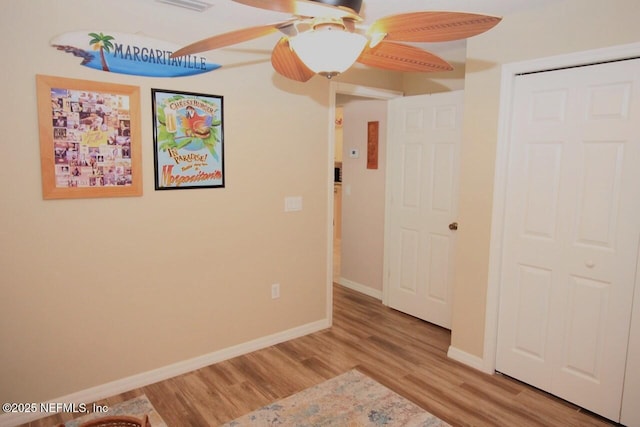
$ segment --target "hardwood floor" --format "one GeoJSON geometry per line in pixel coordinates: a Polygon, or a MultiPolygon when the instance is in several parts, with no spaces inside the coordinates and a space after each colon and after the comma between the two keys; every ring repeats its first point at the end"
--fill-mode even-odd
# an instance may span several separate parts
{"type": "MultiPolygon", "coordinates": [[[[110,406],[145,393],[169,427],[194,426],[214,426],[233,419],[267,404],[300,391],[351,369],[356,368],[454,426],[581,426],[609,426],[616,425],[561,400],[502,375],[487,375],[451,360],[445,356],[451,339],[449,331],[387,308],[375,299],[335,284],[334,291],[334,326],[329,329],[229,360],[183,375],[109,398],[97,403],[110,406]]],[[[49,427],[69,419],[70,415],[55,415],[30,423],[32,427],[49,427]]]]}

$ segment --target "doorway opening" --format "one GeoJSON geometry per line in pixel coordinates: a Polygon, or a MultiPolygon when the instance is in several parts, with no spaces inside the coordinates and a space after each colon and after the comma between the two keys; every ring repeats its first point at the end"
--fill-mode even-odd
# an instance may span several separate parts
{"type": "MultiPolygon", "coordinates": [[[[336,196],[334,183],[336,146],[336,107],[340,104],[352,99],[387,100],[403,96],[402,92],[388,90],[332,81],[330,85],[329,120],[329,139],[328,144],[329,150],[328,175],[332,180],[328,194],[328,213],[327,234],[328,238],[327,251],[327,297],[327,317],[331,324],[332,316],[334,272],[334,264],[338,273],[341,262],[341,250],[340,241],[336,242],[334,234],[334,222],[337,215],[342,216],[342,209],[336,209],[336,196]]],[[[342,200],[342,194],[340,194],[340,200],[342,200]]]]}

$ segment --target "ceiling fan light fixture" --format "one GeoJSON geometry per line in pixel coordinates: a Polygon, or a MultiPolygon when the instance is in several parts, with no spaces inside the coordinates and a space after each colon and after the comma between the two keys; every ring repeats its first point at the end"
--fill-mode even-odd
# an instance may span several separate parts
{"type": "Polygon", "coordinates": [[[353,65],[362,52],[367,42],[367,38],[360,34],[350,32],[336,25],[320,25],[310,31],[301,33],[289,39],[290,46],[305,65],[315,73],[331,78],[345,71],[353,65]]]}
{"type": "MultiPolygon", "coordinates": [[[[422,72],[449,71],[454,69],[448,62],[424,49],[405,43],[409,42],[422,43],[446,42],[466,39],[488,31],[501,21],[500,17],[473,13],[441,11],[422,11],[402,13],[383,17],[366,26],[362,24],[364,18],[359,14],[364,0],[231,0],[234,2],[257,8],[292,14],[289,19],[265,25],[254,26],[216,35],[197,41],[174,52],[170,57],[174,58],[245,42],[279,31],[283,34],[271,52],[271,63],[275,71],[286,78],[300,82],[306,82],[316,74],[331,78],[347,70],[355,63],[384,70],[400,72],[422,72]]],[[[212,0],[155,0],[170,2],[203,2],[212,0]]]]}

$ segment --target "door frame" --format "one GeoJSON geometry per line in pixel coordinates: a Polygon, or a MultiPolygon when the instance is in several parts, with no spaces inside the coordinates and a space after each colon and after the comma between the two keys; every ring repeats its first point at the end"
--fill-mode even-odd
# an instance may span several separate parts
{"type": "MultiPolygon", "coordinates": [[[[334,81],[331,81],[329,85],[328,144],[327,183],[331,182],[334,175],[335,141],[335,123],[336,95],[340,94],[380,100],[389,100],[395,98],[404,96],[403,92],[334,81]]],[[[326,316],[329,325],[332,325],[333,315],[333,225],[334,197],[333,186],[328,185],[327,190],[327,247],[326,298],[327,303],[326,308],[326,316]]]]}
{"type": "MultiPolygon", "coordinates": [[[[485,317],[485,326],[483,356],[481,370],[487,373],[494,373],[496,366],[498,323],[498,313],[501,283],[502,259],[502,244],[504,236],[504,215],[508,174],[509,144],[509,135],[512,118],[512,108],[515,80],[518,75],[526,73],[549,71],[556,69],[597,64],[596,63],[636,58],[640,57],[640,43],[628,44],[549,57],[506,64],[502,65],[500,104],[494,183],[489,268],[485,317]]],[[[633,311],[636,316],[640,315],[640,304],[635,304],[633,311]]]]}

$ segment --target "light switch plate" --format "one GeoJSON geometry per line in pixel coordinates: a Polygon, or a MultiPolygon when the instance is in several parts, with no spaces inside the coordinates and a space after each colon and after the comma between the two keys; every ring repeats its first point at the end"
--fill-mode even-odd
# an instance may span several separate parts
{"type": "Polygon", "coordinates": [[[355,148],[351,148],[349,151],[349,157],[352,158],[356,159],[359,158],[359,149],[355,148]]]}
{"type": "Polygon", "coordinates": [[[300,196],[288,196],[286,197],[285,198],[285,206],[284,208],[285,212],[300,211],[302,210],[302,197],[300,196]]]}

